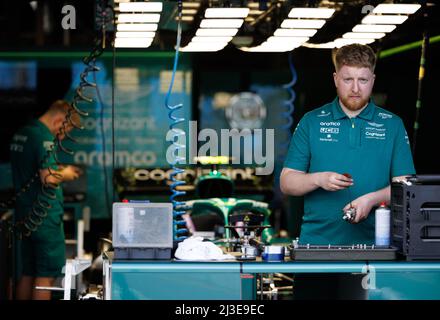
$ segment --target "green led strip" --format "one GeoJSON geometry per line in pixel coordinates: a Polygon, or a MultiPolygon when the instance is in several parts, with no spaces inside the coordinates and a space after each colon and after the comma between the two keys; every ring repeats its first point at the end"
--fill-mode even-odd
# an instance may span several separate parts
{"type": "MultiPolygon", "coordinates": [[[[421,47],[422,43],[422,39],[418,41],[407,44],[393,48],[382,51],[379,55],[379,58],[384,58],[392,56],[396,54],[420,47],[421,47]]],[[[429,38],[429,43],[435,43],[440,41],[440,35],[439,35],[429,38]]]]}

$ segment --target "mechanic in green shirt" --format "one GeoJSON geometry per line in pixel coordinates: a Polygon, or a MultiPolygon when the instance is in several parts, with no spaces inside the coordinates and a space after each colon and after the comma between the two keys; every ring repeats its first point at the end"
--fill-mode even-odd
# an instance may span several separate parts
{"type": "MultiPolygon", "coordinates": [[[[15,212],[15,221],[23,221],[31,213],[33,205],[39,195],[45,206],[51,206],[47,210],[47,215],[37,229],[28,236],[24,236],[18,243],[18,260],[23,268],[17,286],[16,298],[20,300],[34,299],[40,300],[52,298],[49,290],[36,290],[35,286],[48,287],[52,286],[55,278],[61,274],[62,268],[65,264],[65,242],[62,218],[64,212],[62,188],[60,186],[52,192],[55,196],[53,199],[41,192],[42,184],[58,185],[62,182],[76,179],[81,173],[80,169],[70,165],[66,166],[58,166],[53,153],[46,158],[47,151],[51,149],[57,134],[59,139],[63,139],[65,135],[62,128],[70,105],[65,101],[57,99],[42,116],[18,130],[12,139],[10,147],[11,155],[11,163],[14,187],[17,192],[21,190],[38,171],[40,178],[30,185],[26,192],[17,198],[15,212]]],[[[79,125],[79,115],[74,113],[71,119],[79,125]]],[[[73,127],[68,122],[65,127],[68,133],[73,127]]]]}
{"type": "Polygon", "coordinates": [[[407,176],[415,173],[408,137],[401,118],[375,105],[370,98],[375,78],[374,71],[376,58],[372,49],[368,45],[353,44],[339,48],[334,56],[335,73],[333,75],[338,97],[334,101],[308,113],[302,118],[294,132],[281,176],[281,189],[285,194],[304,197],[304,216],[299,240],[301,244],[321,245],[336,244],[334,245],[374,244],[375,223],[374,208],[382,202],[390,203],[390,180],[403,179],[407,176]],[[351,206],[356,209],[356,217],[351,224],[342,219],[343,213],[351,206]]]}
{"type": "MultiPolygon", "coordinates": [[[[401,119],[397,116],[375,105],[370,98],[375,78],[374,71],[376,59],[374,51],[367,45],[353,44],[339,48],[334,55],[333,60],[335,66],[334,81],[337,91],[337,97],[334,101],[308,113],[301,119],[293,135],[280,179],[280,186],[283,193],[296,196],[304,196],[304,216],[299,240],[301,244],[322,245],[334,245],[373,244],[375,225],[374,207],[383,202],[389,203],[391,194],[390,187],[390,180],[403,180],[407,176],[415,173],[408,138],[401,119]],[[351,207],[356,209],[355,219],[350,223],[342,219],[343,213],[351,207]]],[[[366,299],[368,290],[363,285],[364,275],[338,274],[300,274],[295,276],[293,293],[294,299],[366,299]]]]}

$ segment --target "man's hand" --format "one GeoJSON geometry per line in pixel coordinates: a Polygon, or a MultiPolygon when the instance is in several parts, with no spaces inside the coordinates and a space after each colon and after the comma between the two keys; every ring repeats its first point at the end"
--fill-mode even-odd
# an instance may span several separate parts
{"type": "Polygon", "coordinates": [[[316,184],[325,190],[330,191],[336,191],[345,189],[353,185],[353,179],[342,174],[334,172],[319,172],[315,173],[316,177],[316,184]]]}
{"type": "Polygon", "coordinates": [[[71,181],[76,179],[81,175],[83,174],[82,170],[79,168],[75,166],[71,165],[66,165],[68,166],[64,166],[60,171],[60,172],[63,177],[63,181],[71,181]]]}
{"type": "Polygon", "coordinates": [[[355,208],[356,210],[356,214],[355,219],[350,223],[358,223],[367,218],[372,208],[375,204],[373,198],[370,194],[366,194],[356,199],[350,203],[346,205],[343,209],[344,212],[348,210],[351,206],[355,208]]]}

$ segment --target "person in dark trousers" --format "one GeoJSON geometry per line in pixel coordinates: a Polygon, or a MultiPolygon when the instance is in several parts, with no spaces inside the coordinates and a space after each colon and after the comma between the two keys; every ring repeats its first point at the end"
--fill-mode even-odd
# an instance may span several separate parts
{"type": "MultiPolygon", "coordinates": [[[[65,254],[65,241],[63,225],[63,195],[61,185],[54,189],[54,198],[42,193],[42,185],[58,185],[62,182],[77,179],[81,173],[80,169],[71,165],[57,165],[54,154],[46,158],[47,152],[52,146],[58,132],[58,139],[63,139],[67,133],[73,129],[72,125],[68,122],[63,125],[66,120],[69,104],[62,100],[56,100],[41,117],[32,121],[17,131],[13,137],[10,147],[12,172],[13,176],[14,187],[17,192],[23,188],[38,171],[40,177],[28,188],[26,192],[17,198],[15,212],[15,220],[19,222],[24,220],[30,214],[33,205],[39,195],[48,208],[46,216],[36,230],[28,236],[24,236],[17,243],[17,260],[21,266],[20,274],[16,290],[16,298],[20,300],[34,299],[39,300],[51,300],[51,292],[47,290],[40,290],[35,287],[48,287],[52,286],[56,277],[60,276],[66,259],[65,254]]],[[[72,113],[72,120],[79,125],[80,118],[78,114],[72,113]]]]}

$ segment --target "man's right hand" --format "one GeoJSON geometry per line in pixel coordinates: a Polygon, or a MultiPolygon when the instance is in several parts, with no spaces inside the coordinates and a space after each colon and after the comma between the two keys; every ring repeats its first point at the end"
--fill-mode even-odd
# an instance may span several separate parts
{"type": "Polygon", "coordinates": [[[63,181],[71,181],[77,179],[83,173],[81,169],[75,166],[71,165],[66,165],[68,166],[63,167],[61,171],[61,173],[63,177],[63,181]]]}
{"type": "Polygon", "coordinates": [[[353,179],[347,177],[341,174],[334,172],[318,172],[314,173],[315,177],[315,181],[317,185],[325,190],[330,191],[337,191],[345,189],[353,185],[353,179]]]}

